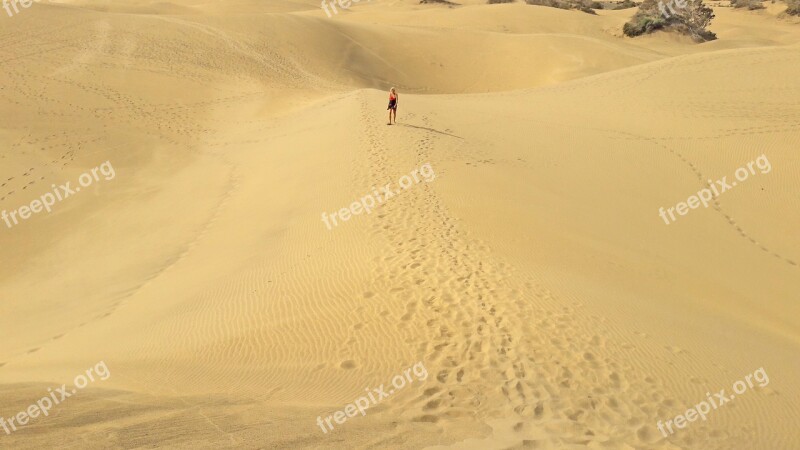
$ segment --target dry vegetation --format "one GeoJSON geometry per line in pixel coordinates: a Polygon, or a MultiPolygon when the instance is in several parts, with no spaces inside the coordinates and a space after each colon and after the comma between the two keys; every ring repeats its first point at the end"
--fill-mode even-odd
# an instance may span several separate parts
{"type": "Polygon", "coordinates": [[[764,7],[761,0],[730,0],[730,3],[733,8],[746,8],[750,10],[764,9],[764,7]]]}
{"type": "Polygon", "coordinates": [[[456,6],[460,6],[460,4],[448,1],[449,0],[420,0],[420,4],[441,4],[446,5],[451,7],[456,6]]]}
{"type": "Polygon", "coordinates": [[[602,9],[602,5],[596,1],[588,0],[526,0],[526,4],[533,5],[553,7],[561,9],[576,9],[591,14],[596,14],[594,9],[602,9]]]}
{"type": "Polygon", "coordinates": [[[714,17],[713,10],[704,4],[702,0],[688,0],[685,8],[676,8],[675,13],[667,17],[661,14],[657,0],[645,0],[635,15],[623,27],[624,34],[628,36],[633,37],[654,32],[658,30],[672,31],[692,37],[697,43],[716,39],[716,35],[706,29],[714,17]]]}
{"type": "Polygon", "coordinates": [[[625,0],[621,2],[616,4],[615,4],[613,8],[609,8],[615,10],[627,9],[639,6],[641,4],[635,2],[631,0],[625,0]]]}

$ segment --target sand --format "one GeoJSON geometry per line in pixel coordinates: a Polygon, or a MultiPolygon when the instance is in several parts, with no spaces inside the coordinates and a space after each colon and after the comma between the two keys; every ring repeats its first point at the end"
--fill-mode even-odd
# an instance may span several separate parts
{"type": "Polygon", "coordinates": [[[0,209],[11,212],[108,161],[116,172],[11,228],[0,222],[0,287],[0,417],[10,418],[103,361],[109,372],[10,434],[0,429],[0,449],[76,448],[675,449],[799,449],[800,247],[798,195],[800,168],[800,24],[783,16],[780,2],[756,13],[715,7],[717,41],[699,45],[669,33],[624,39],[621,28],[635,10],[599,11],[597,15],[516,4],[419,5],[413,0],[371,0],[328,18],[315,1],[83,1],[39,2],[12,17],[2,16],[0,56],[0,209]],[[657,211],[677,204],[764,154],[771,166],[667,226],[657,211]],[[427,164],[436,177],[412,185],[372,210],[328,229],[320,215],[335,212],[427,164]],[[761,368],[770,378],[667,437],[656,427],[761,368]],[[409,382],[379,403],[323,432],[321,421],[399,375],[409,382]],[[394,85],[400,93],[398,124],[386,126],[387,90],[394,85]]]}

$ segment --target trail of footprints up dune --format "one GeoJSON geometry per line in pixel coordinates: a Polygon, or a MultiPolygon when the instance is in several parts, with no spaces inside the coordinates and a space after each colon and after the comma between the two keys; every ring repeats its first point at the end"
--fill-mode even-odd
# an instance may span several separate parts
{"type": "MultiPolygon", "coordinates": [[[[424,385],[401,392],[387,404],[391,417],[406,417],[412,422],[429,422],[447,429],[450,420],[476,425],[493,418],[513,419],[520,443],[535,448],[563,448],[567,445],[599,445],[604,448],[619,448],[625,444],[639,448],[667,448],[653,426],[674,403],[659,380],[635,370],[623,355],[629,346],[616,344],[600,321],[581,312],[579,304],[562,307],[552,293],[506,263],[496,260],[482,243],[471,239],[437,196],[433,183],[422,183],[397,195],[377,211],[372,233],[386,237],[384,257],[376,258],[372,275],[378,285],[391,286],[392,302],[401,302],[406,312],[400,319],[399,330],[425,330],[423,339],[416,333],[406,333],[404,343],[427,368],[430,376],[424,385]],[[636,396],[618,395],[626,391],[640,392],[636,396]]],[[[403,155],[390,147],[389,128],[369,119],[367,101],[362,95],[361,102],[365,141],[369,154],[363,160],[358,181],[368,186],[379,180],[391,180],[429,161],[433,164],[431,150],[448,148],[447,137],[430,131],[419,131],[414,164],[399,161],[403,155]]],[[[721,433],[704,433],[703,424],[697,424],[699,435],[707,436],[706,445],[721,449],[735,437],[721,433]]],[[[394,436],[383,436],[372,443],[377,448],[410,431],[399,425],[394,436]]],[[[416,119],[430,124],[430,118],[423,116],[416,119]]],[[[400,125],[390,132],[400,132],[400,125]]]]}

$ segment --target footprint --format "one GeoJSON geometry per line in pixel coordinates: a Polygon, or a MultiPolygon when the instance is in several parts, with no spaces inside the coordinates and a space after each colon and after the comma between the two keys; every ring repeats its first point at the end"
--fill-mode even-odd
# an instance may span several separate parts
{"type": "Polygon", "coordinates": [[[423,411],[429,411],[438,408],[442,402],[442,400],[440,399],[434,399],[436,400],[431,400],[429,401],[422,407],[423,411]]]}
{"type": "Polygon", "coordinates": [[[413,421],[418,422],[425,422],[434,423],[438,422],[439,418],[437,416],[429,415],[424,415],[413,419],[413,421]]]}
{"type": "Polygon", "coordinates": [[[353,369],[356,367],[356,363],[352,360],[345,360],[340,364],[340,368],[348,370],[353,369]]]}
{"type": "Polygon", "coordinates": [[[427,388],[423,393],[423,395],[427,397],[430,397],[434,395],[439,392],[440,392],[441,389],[438,387],[427,388]]]}

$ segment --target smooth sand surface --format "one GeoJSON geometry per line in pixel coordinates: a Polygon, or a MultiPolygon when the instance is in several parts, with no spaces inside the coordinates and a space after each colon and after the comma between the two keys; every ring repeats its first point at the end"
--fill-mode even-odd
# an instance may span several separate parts
{"type": "Polygon", "coordinates": [[[0,417],[10,418],[102,360],[111,373],[8,435],[0,427],[0,449],[62,448],[689,449],[800,449],[800,232],[800,22],[782,17],[782,3],[754,13],[718,6],[712,28],[720,40],[700,45],[667,33],[632,39],[621,37],[621,26],[636,10],[599,11],[597,15],[517,4],[418,5],[414,0],[371,0],[328,18],[315,1],[78,1],[38,3],[10,18],[0,9],[0,210],[14,210],[107,161],[116,169],[114,179],[102,180],[11,228],[0,222],[0,417]],[[657,211],[674,205],[764,154],[771,166],[667,226],[657,211]],[[321,218],[427,164],[436,173],[375,208],[328,230],[321,218]],[[656,426],[761,368],[770,378],[665,438],[656,426]],[[371,408],[324,433],[317,423],[418,363],[426,373],[371,408]],[[395,85],[401,94],[397,126],[386,126],[387,89],[395,85]]]}

